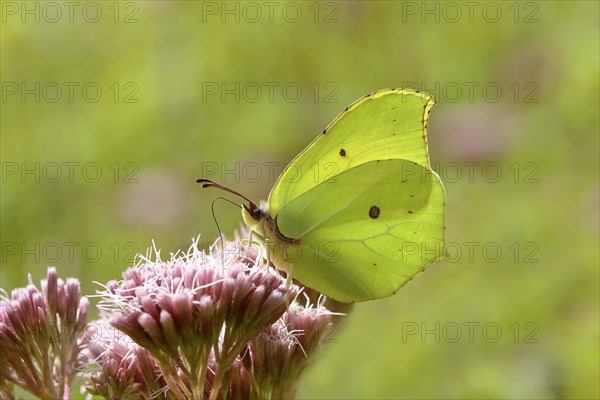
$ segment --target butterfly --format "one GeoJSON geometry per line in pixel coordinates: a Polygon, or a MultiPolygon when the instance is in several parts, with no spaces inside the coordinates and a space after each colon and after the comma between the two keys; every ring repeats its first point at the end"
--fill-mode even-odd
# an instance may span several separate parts
{"type": "Polygon", "coordinates": [[[431,168],[428,153],[426,128],[429,114],[435,102],[429,94],[406,89],[385,89],[368,94],[345,108],[284,170],[276,182],[266,202],[262,200],[258,205],[236,192],[206,179],[197,180],[205,186],[216,186],[241,196],[249,203],[242,205],[242,219],[261,240],[267,251],[268,260],[302,284],[341,302],[360,302],[390,296],[430,264],[444,255],[444,224],[445,190],[439,177],[431,168]]]}

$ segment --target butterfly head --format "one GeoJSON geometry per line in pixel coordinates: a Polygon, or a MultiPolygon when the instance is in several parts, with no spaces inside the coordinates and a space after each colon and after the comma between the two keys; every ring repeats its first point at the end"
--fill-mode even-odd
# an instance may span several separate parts
{"type": "Polygon", "coordinates": [[[268,204],[262,200],[259,206],[252,202],[249,203],[249,205],[243,204],[242,209],[242,216],[244,221],[247,226],[260,235],[264,237],[264,224],[266,220],[269,216],[268,208],[268,204]]]}
{"type": "Polygon", "coordinates": [[[258,222],[264,219],[268,216],[268,207],[262,200],[259,207],[254,203],[250,201],[249,205],[242,204],[244,214],[246,214],[253,220],[258,222]]]}

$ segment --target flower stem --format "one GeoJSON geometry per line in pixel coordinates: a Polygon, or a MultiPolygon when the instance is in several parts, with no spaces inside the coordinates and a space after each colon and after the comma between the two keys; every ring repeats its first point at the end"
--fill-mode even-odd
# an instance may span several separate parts
{"type": "Polygon", "coordinates": [[[219,368],[211,389],[209,400],[217,400],[218,396],[219,393],[221,389],[221,385],[224,375],[224,369],[219,366],[219,368]]]}

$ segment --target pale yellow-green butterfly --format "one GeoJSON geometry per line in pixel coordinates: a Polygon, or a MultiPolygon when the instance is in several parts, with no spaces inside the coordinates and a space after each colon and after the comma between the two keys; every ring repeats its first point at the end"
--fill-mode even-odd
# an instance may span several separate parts
{"type": "Polygon", "coordinates": [[[206,179],[197,180],[205,186],[216,186],[241,196],[250,204],[242,206],[243,220],[261,239],[273,264],[304,285],[341,302],[358,302],[390,296],[432,262],[444,255],[444,217],[445,195],[443,186],[437,174],[431,170],[428,154],[426,130],[429,113],[435,103],[429,94],[405,89],[385,89],[367,95],[345,108],[321,134],[287,166],[273,187],[267,202],[262,201],[259,206],[238,193],[206,179]]]}

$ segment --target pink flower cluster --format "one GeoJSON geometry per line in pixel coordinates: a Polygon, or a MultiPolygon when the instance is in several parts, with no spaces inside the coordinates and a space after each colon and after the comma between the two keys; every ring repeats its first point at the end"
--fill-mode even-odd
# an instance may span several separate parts
{"type": "Polygon", "coordinates": [[[57,277],[56,268],[48,268],[47,279],[42,281],[42,293],[31,281],[27,287],[13,290],[10,298],[5,297],[0,303],[0,398],[5,399],[14,398],[13,385],[17,385],[42,399],[60,399],[69,398],[71,386],[80,365],[79,355],[86,342],[84,333],[86,328],[89,305],[87,298],[81,296],[79,282],[75,279],[67,279],[66,283],[57,277]]]}
{"type": "Polygon", "coordinates": [[[50,269],[41,294],[32,286],[14,291],[12,299],[0,302],[0,351],[14,355],[0,361],[0,397],[13,397],[13,385],[17,385],[42,398],[69,398],[70,388],[76,373],[83,377],[88,393],[110,399],[229,399],[290,398],[294,396],[298,380],[313,354],[317,352],[332,321],[340,316],[325,307],[325,298],[306,295],[258,257],[258,252],[246,246],[244,241],[226,242],[225,249],[236,249],[226,260],[223,252],[207,254],[197,249],[195,242],[186,254],[174,255],[164,262],[156,250],[154,259],[140,256],[138,264],[124,272],[122,280],[108,282],[98,294],[101,319],[86,326],[88,302],[79,296],[79,284],[74,280],[68,280],[66,285],[56,278],[56,270],[50,269]],[[61,329],[50,329],[56,322],[61,329]]]}

